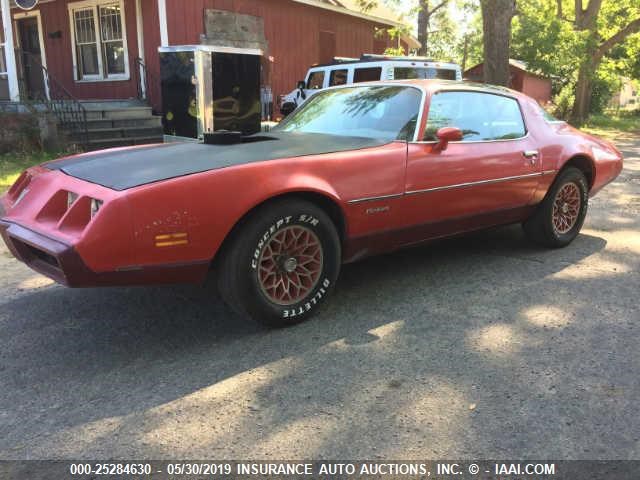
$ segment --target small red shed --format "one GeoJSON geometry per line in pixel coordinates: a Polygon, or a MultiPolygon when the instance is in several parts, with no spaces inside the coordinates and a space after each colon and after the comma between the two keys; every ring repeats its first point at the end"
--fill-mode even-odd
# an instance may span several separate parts
{"type": "MultiPolygon", "coordinates": [[[[535,99],[541,104],[545,104],[551,101],[552,84],[550,79],[529,70],[524,62],[512,59],[509,62],[510,80],[509,87],[513,89],[524,93],[535,99]]],[[[464,72],[464,76],[465,80],[483,82],[483,65],[485,64],[481,63],[470,68],[464,72]]]]}

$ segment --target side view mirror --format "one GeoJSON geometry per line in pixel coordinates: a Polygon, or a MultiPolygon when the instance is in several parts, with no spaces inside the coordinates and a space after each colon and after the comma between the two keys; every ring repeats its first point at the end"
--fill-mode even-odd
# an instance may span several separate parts
{"type": "Polygon", "coordinates": [[[455,127],[445,127],[438,129],[436,134],[438,141],[433,150],[438,152],[446,150],[449,142],[458,141],[462,140],[463,136],[462,132],[459,128],[455,127]]]}
{"type": "Polygon", "coordinates": [[[297,89],[302,89],[303,91],[306,87],[306,82],[303,80],[299,80],[297,83],[297,89]]]}

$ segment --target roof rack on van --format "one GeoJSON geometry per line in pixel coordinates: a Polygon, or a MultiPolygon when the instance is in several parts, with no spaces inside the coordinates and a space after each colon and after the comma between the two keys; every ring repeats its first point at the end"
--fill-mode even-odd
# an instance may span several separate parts
{"type": "Polygon", "coordinates": [[[398,56],[379,54],[362,54],[359,61],[368,60],[399,60],[414,61],[433,62],[436,61],[428,57],[410,56],[398,56]]]}
{"type": "Polygon", "coordinates": [[[336,63],[353,62],[359,61],[359,59],[358,58],[346,57],[333,57],[333,61],[336,63]]]}
{"type": "Polygon", "coordinates": [[[449,63],[447,62],[434,60],[426,57],[410,56],[398,56],[364,53],[360,58],[342,57],[334,57],[330,62],[324,63],[319,63],[311,65],[313,68],[344,64],[383,61],[395,61],[420,62],[449,63]]]}

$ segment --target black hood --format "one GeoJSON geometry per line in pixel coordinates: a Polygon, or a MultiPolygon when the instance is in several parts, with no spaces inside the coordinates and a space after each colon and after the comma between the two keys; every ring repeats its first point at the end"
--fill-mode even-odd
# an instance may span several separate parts
{"type": "Polygon", "coordinates": [[[116,190],[124,190],[142,185],[196,173],[254,162],[322,154],[375,147],[390,143],[387,140],[308,133],[271,132],[247,137],[240,143],[229,145],[211,145],[193,142],[181,143],[171,143],[119,150],[110,150],[78,156],[52,162],[45,165],[48,169],[61,171],[71,176],[116,190]]]}

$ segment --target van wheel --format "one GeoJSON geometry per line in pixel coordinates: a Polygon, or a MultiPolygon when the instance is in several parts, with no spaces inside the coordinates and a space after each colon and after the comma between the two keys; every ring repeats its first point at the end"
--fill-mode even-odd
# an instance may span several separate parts
{"type": "Polygon", "coordinates": [[[568,246],[579,234],[585,219],[588,207],[588,185],[585,175],[578,169],[574,167],[569,167],[560,172],[544,199],[530,218],[523,223],[524,230],[528,237],[535,242],[550,248],[558,248],[568,246]]]}
{"type": "Polygon", "coordinates": [[[339,237],[334,224],[325,212],[312,203],[300,200],[285,199],[260,207],[233,235],[218,265],[218,287],[222,297],[229,306],[239,313],[271,327],[289,326],[303,321],[315,314],[326,301],[336,282],[341,264],[341,247],[339,237]]]}

